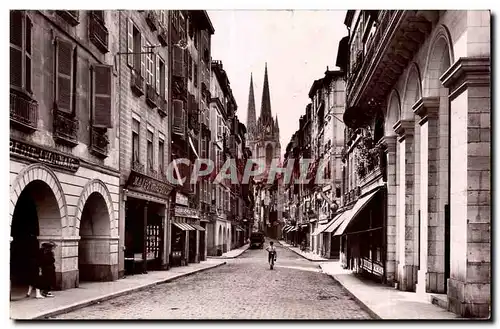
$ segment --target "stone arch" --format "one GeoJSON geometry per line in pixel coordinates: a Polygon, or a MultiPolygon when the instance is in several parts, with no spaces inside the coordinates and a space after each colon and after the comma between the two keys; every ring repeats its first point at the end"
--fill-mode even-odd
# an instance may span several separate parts
{"type": "Polygon", "coordinates": [[[401,110],[401,119],[408,119],[413,118],[414,115],[412,107],[421,97],[422,93],[422,85],[420,75],[420,71],[416,63],[412,63],[409,68],[405,85],[404,91],[403,102],[401,110]]]}
{"type": "Polygon", "coordinates": [[[388,104],[387,109],[385,115],[384,131],[387,136],[395,134],[393,127],[396,122],[400,120],[401,112],[401,105],[399,93],[394,88],[390,95],[388,104]]]}
{"type": "Polygon", "coordinates": [[[79,231],[81,222],[82,213],[84,209],[86,203],[88,199],[93,193],[97,193],[101,195],[105,201],[109,217],[109,232],[110,236],[117,236],[116,228],[114,226],[114,212],[112,199],[108,189],[105,184],[105,183],[98,179],[91,180],[85,185],[77,203],[77,206],[75,212],[74,234],[75,236],[79,235],[79,231]]]}
{"type": "Polygon", "coordinates": [[[440,96],[440,89],[443,85],[439,79],[442,74],[447,70],[454,61],[453,45],[450,33],[447,27],[441,24],[436,29],[436,31],[430,43],[428,54],[426,60],[425,69],[423,79],[423,96],[425,97],[440,96]]]}
{"type": "Polygon", "coordinates": [[[48,167],[42,164],[37,163],[28,166],[21,170],[11,186],[9,221],[12,227],[13,214],[19,197],[26,186],[35,181],[43,181],[50,189],[52,191],[58,207],[58,215],[60,222],[61,236],[67,227],[67,205],[64,193],[61,185],[55,173],[48,167]]]}

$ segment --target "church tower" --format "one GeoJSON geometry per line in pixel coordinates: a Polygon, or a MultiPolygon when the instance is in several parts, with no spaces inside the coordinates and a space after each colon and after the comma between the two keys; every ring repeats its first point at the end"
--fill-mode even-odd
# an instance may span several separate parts
{"type": "Polygon", "coordinates": [[[280,160],[281,154],[281,149],[279,133],[279,127],[276,114],[276,120],[272,117],[269,82],[268,71],[266,62],[264,77],[260,115],[257,121],[255,123],[255,106],[253,86],[253,79],[251,75],[249,96],[247,122],[248,136],[249,145],[252,151],[252,157],[255,159],[264,160],[269,165],[273,159],[280,160]]]}

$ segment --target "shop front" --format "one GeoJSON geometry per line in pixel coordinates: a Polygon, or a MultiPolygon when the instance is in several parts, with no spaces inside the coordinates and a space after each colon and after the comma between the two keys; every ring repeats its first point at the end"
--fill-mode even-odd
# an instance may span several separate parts
{"type": "Polygon", "coordinates": [[[168,245],[168,229],[167,225],[169,204],[169,196],[173,188],[171,185],[134,171],[130,174],[124,193],[125,209],[125,272],[129,275],[142,273],[146,273],[150,270],[160,270],[167,269],[168,259],[168,255],[167,251],[168,245]]]}
{"type": "Polygon", "coordinates": [[[189,263],[196,263],[201,261],[200,254],[204,259],[205,250],[201,250],[201,246],[205,249],[205,243],[201,240],[205,241],[205,231],[206,233],[205,222],[200,222],[199,210],[189,207],[188,197],[177,191],[175,194],[175,205],[173,210],[172,233],[170,262],[170,266],[183,266],[189,263]]]}
{"type": "Polygon", "coordinates": [[[345,211],[341,217],[341,223],[335,231],[332,236],[341,238],[341,260],[342,266],[355,272],[364,274],[379,281],[383,281],[385,275],[384,262],[385,247],[384,244],[384,211],[383,207],[384,203],[384,188],[377,188],[360,197],[351,209],[345,211]]]}

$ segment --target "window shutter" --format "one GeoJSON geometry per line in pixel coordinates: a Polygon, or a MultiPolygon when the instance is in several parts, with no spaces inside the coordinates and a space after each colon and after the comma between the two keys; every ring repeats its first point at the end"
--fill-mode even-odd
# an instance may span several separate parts
{"type": "MultiPolygon", "coordinates": [[[[163,77],[165,81],[164,84],[164,90],[165,88],[164,95],[164,99],[167,100],[169,99],[168,88],[168,74],[167,63],[164,63],[163,77]]],[[[168,56],[167,59],[168,61],[168,56]]]]}
{"type": "MultiPolygon", "coordinates": [[[[134,45],[133,30],[134,26],[132,20],[128,18],[127,31],[127,52],[132,53],[134,52],[134,45]]],[[[134,67],[134,55],[129,54],[127,57],[127,62],[130,67],[134,67]]]]}
{"type": "Polygon", "coordinates": [[[65,41],[61,39],[57,39],[57,102],[57,108],[62,111],[69,113],[71,113],[72,109],[71,107],[72,101],[72,79],[73,57],[73,45],[69,42],[65,41]]]}
{"type": "Polygon", "coordinates": [[[190,77],[188,70],[189,63],[190,59],[190,56],[188,50],[186,49],[188,48],[184,49],[184,67],[183,65],[184,75],[182,76],[186,77],[190,77]]]}
{"type": "Polygon", "coordinates": [[[174,59],[173,60],[173,72],[174,76],[179,77],[184,77],[183,61],[183,57],[184,53],[183,50],[177,47],[174,47],[173,50],[174,59]]]}
{"type": "Polygon", "coordinates": [[[140,56],[141,60],[141,75],[143,78],[147,78],[146,75],[146,54],[144,53],[145,45],[145,40],[143,36],[141,34],[141,47],[140,52],[141,52],[140,56]]]}
{"type": "Polygon", "coordinates": [[[111,103],[112,81],[112,66],[108,65],[93,65],[93,75],[94,79],[93,84],[93,106],[94,104],[93,113],[93,124],[95,127],[112,128],[112,107],[111,103]]]}
{"type": "Polygon", "coordinates": [[[10,84],[16,87],[22,88],[22,45],[23,33],[22,35],[23,17],[21,11],[15,10],[11,10],[10,13],[10,44],[11,42],[10,51],[10,84]]]}
{"type": "Polygon", "coordinates": [[[181,135],[184,135],[184,129],[183,106],[183,102],[180,100],[173,100],[173,112],[172,125],[172,129],[173,133],[181,135]]]}
{"type": "Polygon", "coordinates": [[[157,93],[160,94],[160,58],[157,54],[156,59],[156,77],[155,75],[156,81],[156,88],[155,88],[157,93]]]}

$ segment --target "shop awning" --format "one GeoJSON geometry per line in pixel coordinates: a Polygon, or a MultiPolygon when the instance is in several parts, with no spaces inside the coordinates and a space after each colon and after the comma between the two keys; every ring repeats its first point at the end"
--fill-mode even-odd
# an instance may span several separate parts
{"type": "Polygon", "coordinates": [[[195,230],[195,228],[190,225],[186,223],[183,223],[173,222],[174,225],[180,229],[184,231],[188,231],[195,230]]]}
{"type": "Polygon", "coordinates": [[[330,223],[325,223],[327,224],[320,224],[311,235],[314,236],[315,236],[323,232],[327,227],[330,223]]]}
{"type": "Polygon", "coordinates": [[[297,231],[297,227],[294,227],[287,232],[289,233],[295,231],[297,231]]]}
{"type": "Polygon", "coordinates": [[[303,227],[307,227],[310,225],[308,224],[301,224],[301,227],[305,228],[303,227]]]}
{"type": "Polygon", "coordinates": [[[282,231],[285,231],[292,226],[289,225],[285,225],[282,229],[282,231]]]}
{"type": "Polygon", "coordinates": [[[356,203],[352,209],[346,212],[347,213],[344,217],[343,215],[343,220],[338,229],[335,231],[334,236],[341,235],[342,235],[350,223],[368,203],[376,194],[381,189],[378,189],[358,199],[356,203]]]}
{"type": "Polygon", "coordinates": [[[329,223],[327,227],[323,232],[326,233],[331,233],[335,231],[339,226],[341,224],[344,217],[344,215],[349,211],[346,211],[336,215],[334,219],[329,223]]]}
{"type": "Polygon", "coordinates": [[[289,226],[285,231],[286,233],[290,232],[295,228],[293,226],[289,226]]]}
{"type": "Polygon", "coordinates": [[[201,231],[206,231],[204,230],[206,229],[201,226],[197,224],[191,224],[189,225],[195,228],[195,229],[201,231]]]}

